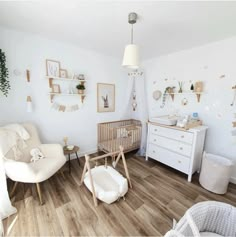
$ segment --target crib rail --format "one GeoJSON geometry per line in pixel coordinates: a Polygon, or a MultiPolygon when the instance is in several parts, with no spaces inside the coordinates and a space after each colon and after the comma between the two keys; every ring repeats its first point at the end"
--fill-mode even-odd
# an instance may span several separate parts
{"type": "Polygon", "coordinates": [[[126,152],[137,149],[140,147],[141,139],[142,125],[141,121],[132,119],[128,119],[130,120],[124,120],[116,121],[101,123],[98,124],[98,150],[101,150],[107,153],[110,152],[116,151],[119,149],[119,145],[124,147],[124,152],[126,152]]]}

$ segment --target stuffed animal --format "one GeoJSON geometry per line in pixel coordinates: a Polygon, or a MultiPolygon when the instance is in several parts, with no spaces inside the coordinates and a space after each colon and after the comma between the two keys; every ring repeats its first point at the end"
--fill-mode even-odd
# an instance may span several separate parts
{"type": "Polygon", "coordinates": [[[37,148],[34,148],[30,151],[31,157],[32,155],[31,162],[35,162],[41,159],[44,159],[45,157],[41,151],[37,148]]]}

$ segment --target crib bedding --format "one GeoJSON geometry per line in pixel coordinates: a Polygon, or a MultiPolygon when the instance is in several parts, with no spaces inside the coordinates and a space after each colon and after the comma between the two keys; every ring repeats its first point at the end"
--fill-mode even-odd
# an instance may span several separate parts
{"type": "Polygon", "coordinates": [[[119,137],[121,138],[111,139],[113,140],[104,141],[99,143],[99,149],[104,151],[111,152],[119,150],[119,146],[122,145],[125,151],[128,150],[132,149],[139,148],[140,143],[138,142],[140,141],[135,141],[134,142],[133,137],[119,137]]]}

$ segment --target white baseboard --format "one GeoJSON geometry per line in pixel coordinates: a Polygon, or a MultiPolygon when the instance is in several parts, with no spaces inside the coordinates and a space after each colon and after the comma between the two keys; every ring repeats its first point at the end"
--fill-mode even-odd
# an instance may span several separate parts
{"type": "Polygon", "coordinates": [[[236,177],[231,177],[230,180],[230,182],[236,184],[236,177]]]}

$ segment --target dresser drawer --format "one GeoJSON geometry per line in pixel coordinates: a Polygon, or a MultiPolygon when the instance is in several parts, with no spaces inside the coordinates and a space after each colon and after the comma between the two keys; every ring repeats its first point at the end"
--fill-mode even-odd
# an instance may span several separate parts
{"type": "Polygon", "coordinates": [[[174,129],[162,127],[161,126],[149,125],[150,127],[150,133],[165,137],[173,139],[187,143],[192,144],[193,140],[193,133],[185,131],[182,131],[174,129]]]}
{"type": "Polygon", "coordinates": [[[161,147],[178,153],[185,156],[190,157],[191,155],[192,150],[192,146],[188,144],[167,138],[160,136],[152,134],[151,134],[149,139],[149,143],[152,143],[161,147]]]}
{"type": "Polygon", "coordinates": [[[175,153],[165,149],[153,144],[149,144],[148,147],[148,156],[167,165],[180,171],[184,173],[188,174],[190,165],[190,159],[189,159],[186,157],[175,153]]]}

